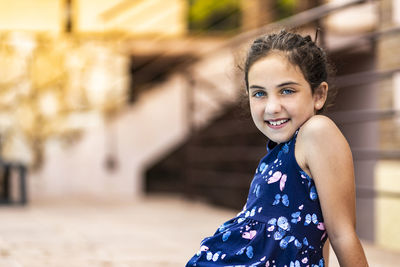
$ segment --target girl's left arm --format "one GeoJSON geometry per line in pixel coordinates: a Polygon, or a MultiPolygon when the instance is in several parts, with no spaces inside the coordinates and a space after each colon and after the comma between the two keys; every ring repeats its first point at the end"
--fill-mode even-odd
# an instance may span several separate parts
{"type": "Polygon", "coordinates": [[[301,134],[302,144],[306,149],[303,151],[306,164],[315,182],[324,218],[324,222],[327,230],[330,241],[341,267],[354,266],[364,267],[368,265],[364,252],[355,230],[356,221],[355,216],[355,185],[353,161],[349,145],[344,137],[333,121],[326,117],[317,115],[313,117],[302,126],[303,130],[301,134]]]}

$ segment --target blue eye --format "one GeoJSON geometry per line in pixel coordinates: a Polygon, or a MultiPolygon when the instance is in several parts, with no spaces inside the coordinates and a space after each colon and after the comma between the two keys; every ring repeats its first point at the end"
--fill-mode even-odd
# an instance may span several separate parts
{"type": "Polygon", "coordinates": [[[257,91],[259,92],[256,92],[252,95],[257,98],[258,98],[262,97],[266,95],[265,92],[261,91],[257,91]]]}
{"type": "Polygon", "coordinates": [[[286,88],[284,89],[280,92],[284,95],[287,95],[295,93],[294,92],[294,90],[286,88]]]}

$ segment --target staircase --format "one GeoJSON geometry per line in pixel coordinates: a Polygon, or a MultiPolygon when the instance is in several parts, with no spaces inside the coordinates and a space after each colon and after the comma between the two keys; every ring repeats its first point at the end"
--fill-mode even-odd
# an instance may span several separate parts
{"type": "Polygon", "coordinates": [[[182,193],[190,199],[199,199],[210,203],[235,209],[240,209],[245,201],[252,176],[260,158],[266,153],[265,147],[266,139],[255,127],[250,118],[250,114],[246,114],[246,108],[239,105],[231,105],[225,113],[214,120],[208,126],[193,134],[193,136],[171,154],[147,170],[145,186],[147,193],[182,193]]]}

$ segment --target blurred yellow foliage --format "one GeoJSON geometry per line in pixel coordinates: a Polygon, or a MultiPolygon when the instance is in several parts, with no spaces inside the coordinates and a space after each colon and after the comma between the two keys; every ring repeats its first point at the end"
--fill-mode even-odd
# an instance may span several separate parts
{"type": "Polygon", "coordinates": [[[48,138],[58,138],[69,140],[85,128],[85,125],[90,125],[87,114],[98,113],[104,118],[114,114],[122,107],[125,102],[130,79],[129,74],[129,57],[119,51],[116,41],[98,40],[81,40],[77,37],[65,36],[52,37],[41,34],[32,34],[17,32],[0,33],[0,134],[2,138],[2,157],[8,160],[21,161],[33,166],[39,166],[43,157],[43,146],[48,138]]]}

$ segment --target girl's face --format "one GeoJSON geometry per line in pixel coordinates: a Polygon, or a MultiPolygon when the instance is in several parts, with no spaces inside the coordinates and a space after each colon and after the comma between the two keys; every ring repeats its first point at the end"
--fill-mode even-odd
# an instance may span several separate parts
{"type": "Polygon", "coordinates": [[[326,99],[327,84],[325,82],[321,84],[320,89],[316,89],[315,94],[313,94],[309,84],[305,79],[299,67],[292,65],[283,54],[276,52],[258,60],[251,67],[248,74],[249,88],[249,99],[252,118],[257,128],[271,140],[277,143],[285,142],[291,139],[297,129],[311,117],[315,114],[317,110],[321,109],[326,99]]]}

